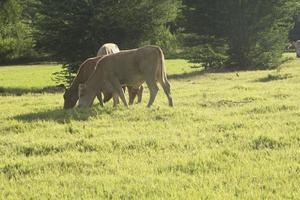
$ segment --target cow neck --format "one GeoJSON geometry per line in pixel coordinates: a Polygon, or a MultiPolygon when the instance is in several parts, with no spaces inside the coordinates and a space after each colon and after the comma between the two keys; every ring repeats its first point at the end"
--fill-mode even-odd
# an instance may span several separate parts
{"type": "Polygon", "coordinates": [[[77,91],[79,86],[80,83],[81,85],[80,77],[81,77],[79,73],[74,79],[71,84],[69,90],[72,91],[77,91]]]}
{"type": "Polygon", "coordinates": [[[101,81],[101,77],[99,77],[98,78],[97,73],[93,73],[90,77],[86,83],[86,87],[91,89],[95,92],[97,93],[101,91],[102,91],[103,83],[103,81],[101,81]]]}

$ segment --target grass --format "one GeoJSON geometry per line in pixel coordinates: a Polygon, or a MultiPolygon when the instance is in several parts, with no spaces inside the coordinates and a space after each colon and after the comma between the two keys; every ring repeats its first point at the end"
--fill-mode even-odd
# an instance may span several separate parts
{"type": "Polygon", "coordinates": [[[59,70],[59,66],[6,67],[0,69],[0,84],[5,90],[0,98],[0,199],[222,199],[298,199],[300,195],[300,103],[300,60],[294,59],[275,70],[205,74],[199,69],[192,68],[185,60],[167,60],[167,70],[170,78],[175,107],[169,109],[165,95],[160,91],[152,108],[148,109],[146,105],[149,96],[146,88],[142,104],[132,106],[127,109],[120,106],[114,110],[111,103],[101,109],[97,103],[90,109],[62,110],[63,99],[61,91],[36,93],[29,90],[55,86],[50,73],[59,70]],[[28,88],[29,92],[17,94],[6,88],[28,88]]]}
{"type": "Polygon", "coordinates": [[[27,65],[25,66],[16,66],[0,67],[0,86],[2,87],[21,88],[31,89],[29,88],[39,88],[47,86],[53,86],[56,84],[55,83],[52,79],[52,74],[60,70],[58,66],[48,65],[27,65]]]}

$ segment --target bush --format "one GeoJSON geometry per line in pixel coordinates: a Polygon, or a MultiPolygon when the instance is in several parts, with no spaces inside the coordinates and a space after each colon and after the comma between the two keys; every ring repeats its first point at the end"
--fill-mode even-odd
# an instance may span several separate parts
{"type": "Polygon", "coordinates": [[[183,10],[184,18],[180,21],[186,33],[192,33],[200,37],[214,38],[223,39],[223,44],[218,47],[227,46],[225,57],[219,54],[217,47],[209,40],[199,45],[197,40],[194,41],[194,45],[198,45],[199,49],[193,60],[203,57],[202,60],[206,60],[207,66],[219,64],[225,64],[224,67],[234,68],[239,70],[253,68],[266,68],[276,66],[280,63],[282,53],[284,52],[285,44],[288,38],[288,31],[291,26],[293,11],[297,4],[295,0],[261,1],[263,0],[239,0],[241,1],[231,0],[224,1],[216,0],[201,0],[195,1],[187,0],[183,0],[185,6],[183,10]],[[198,56],[202,53],[208,52],[209,56],[198,56]]]}
{"type": "Polygon", "coordinates": [[[214,37],[209,37],[199,36],[192,34],[180,34],[179,38],[183,46],[184,46],[182,54],[181,52],[181,57],[188,59],[191,63],[195,63],[199,64],[207,70],[212,69],[220,69],[225,67],[228,60],[228,57],[227,52],[228,48],[226,44],[223,40],[217,39],[214,37]]]}
{"type": "Polygon", "coordinates": [[[31,36],[32,30],[29,23],[25,19],[23,13],[23,7],[21,1],[17,0],[6,0],[0,4],[0,64],[4,64],[14,62],[17,60],[23,60],[27,58],[32,58],[37,53],[33,51],[33,40],[31,36]]]}
{"type": "Polygon", "coordinates": [[[212,45],[206,44],[207,45],[193,47],[188,49],[189,53],[187,57],[192,63],[201,63],[202,65],[206,70],[211,69],[219,69],[224,67],[227,59],[228,57],[224,54],[225,52],[221,49],[217,47],[213,47],[212,45]]]}
{"type": "Polygon", "coordinates": [[[38,11],[37,19],[35,27],[37,30],[34,35],[37,42],[37,48],[52,55],[54,59],[64,65],[63,71],[56,74],[57,80],[70,82],[72,78],[72,74],[77,71],[79,64],[89,57],[95,56],[98,49],[102,44],[109,42],[114,42],[122,49],[135,48],[144,44],[156,44],[161,45],[167,54],[172,51],[172,40],[174,39],[166,27],[167,22],[173,21],[176,17],[180,0],[163,0],[159,1],[153,0],[124,0],[116,1],[106,0],[102,1],[94,0],[89,1],[75,0],[71,3],[66,0],[39,0],[40,3],[36,4],[36,8],[38,11]]]}
{"type": "Polygon", "coordinates": [[[16,39],[10,38],[6,38],[4,39],[0,39],[0,63],[4,63],[12,57],[17,44],[17,43],[16,39]]]}
{"type": "Polygon", "coordinates": [[[177,50],[179,45],[177,41],[176,34],[172,34],[169,29],[165,26],[160,26],[154,34],[148,37],[148,38],[152,38],[149,40],[147,40],[141,43],[141,46],[143,46],[147,44],[155,44],[161,47],[164,53],[165,57],[172,57],[176,54],[176,50],[177,50]]]}

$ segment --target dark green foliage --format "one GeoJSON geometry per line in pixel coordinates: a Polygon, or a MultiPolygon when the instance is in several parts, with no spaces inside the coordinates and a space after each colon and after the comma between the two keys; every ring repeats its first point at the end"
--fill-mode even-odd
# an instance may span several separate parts
{"type": "MultiPolygon", "coordinates": [[[[219,38],[223,39],[224,43],[218,45],[223,46],[228,46],[228,50],[226,51],[227,61],[223,63],[223,67],[233,67],[236,69],[261,68],[278,65],[286,43],[290,23],[291,11],[293,7],[293,1],[283,0],[273,0],[269,1],[263,0],[231,0],[225,1],[213,0],[209,1],[203,0],[198,1],[184,0],[185,8],[183,12],[185,17],[182,23],[186,32],[190,32],[203,36],[219,38]]],[[[212,46],[209,48],[220,48],[215,45],[208,42],[206,45],[212,46]]],[[[216,55],[216,59],[219,60],[218,55],[216,55]]],[[[198,55],[199,60],[202,57],[198,55]]]]}
{"type": "Polygon", "coordinates": [[[76,72],[80,63],[89,57],[95,56],[99,47],[103,44],[109,42],[116,43],[121,49],[134,48],[142,44],[154,43],[163,44],[170,47],[170,44],[165,42],[167,38],[172,37],[165,26],[167,22],[174,20],[176,16],[179,4],[178,0],[119,0],[90,0],[86,1],[82,0],[40,0],[36,7],[39,12],[36,24],[37,31],[35,37],[37,40],[37,48],[51,54],[54,59],[64,64],[64,71],[58,74],[58,78],[70,80],[72,73],[76,72]]]}
{"type": "Polygon", "coordinates": [[[190,46],[183,51],[187,52],[189,53],[184,53],[184,57],[193,63],[201,63],[204,68],[207,69],[217,69],[224,65],[227,59],[226,52],[228,48],[228,47],[223,40],[214,38],[215,37],[199,37],[196,35],[191,34],[184,36],[187,40],[184,42],[190,46]]]}
{"type": "Polygon", "coordinates": [[[87,58],[94,56],[101,45],[108,42],[113,42],[119,45],[120,49],[134,48],[148,44],[156,44],[162,47],[166,56],[175,56],[174,52],[178,52],[178,42],[180,38],[184,39],[184,47],[179,49],[184,51],[184,55],[192,62],[200,63],[206,68],[223,68],[240,69],[276,67],[281,60],[281,56],[287,43],[288,32],[292,26],[291,22],[293,16],[295,24],[293,29],[290,33],[290,40],[294,41],[300,39],[300,27],[299,8],[300,4],[295,0],[198,0],[74,0],[1,0],[0,5],[0,64],[35,56],[50,55],[52,59],[64,65],[63,71],[56,74],[56,79],[70,81],[73,75],[77,71],[79,64],[87,58]],[[184,6],[180,13],[181,1],[184,6]],[[34,45],[38,51],[32,50],[34,45]]]}
{"type": "Polygon", "coordinates": [[[26,22],[26,18],[24,18],[24,14],[23,10],[24,6],[19,0],[4,0],[6,1],[1,1],[0,6],[0,64],[10,62],[13,60],[29,57],[31,57],[34,52],[32,50],[33,41],[31,35],[31,29],[30,25],[26,22]]]}
{"type": "Polygon", "coordinates": [[[300,40],[300,10],[299,10],[294,17],[294,26],[292,30],[291,29],[290,34],[289,36],[291,41],[295,41],[300,40]]]}

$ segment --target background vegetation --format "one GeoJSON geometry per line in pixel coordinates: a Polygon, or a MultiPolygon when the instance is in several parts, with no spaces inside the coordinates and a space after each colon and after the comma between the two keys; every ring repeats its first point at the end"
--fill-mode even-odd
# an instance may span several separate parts
{"type": "Polygon", "coordinates": [[[168,57],[179,57],[186,58],[192,62],[199,63],[208,69],[213,68],[220,68],[240,70],[245,69],[277,67],[282,60],[281,56],[288,44],[289,39],[294,41],[299,39],[299,3],[295,0],[250,1],[246,0],[212,1],[201,0],[197,1],[185,0],[164,0],[160,1],[152,0],[74,0],[70,1],[64,0],[5,0],[0,3],[1,8],[0,15],[1,28],[0,33],[0,52],[1,56],[0,63],[14,62],[28,60],[36,60],[47,59],[63,64],[63,70],[56,74],[59,81],[70,81],[73,75],[77,70],[80,63],[88,57],[95,56],[97,49],[105,42],[115,42],[123,49],[134,48],[148,44],[156,44],[161,46],[168,57]]]}
{"type": "Polygon", "coordinates": [[[21,1],[15,0],[4,0],[0,2],[0,64],[3,64],[11,62],[23,62],[35,56],[37,56],[34,52],[33,48],[32,27],[28,23],[27,19],[25,17],[24,12],[25,4],[21,3],[21,1]]]}
{"type": "Polygon", "coordinates": [[[79,64],[89,57],[94,57],[102,44],[109,42],[114,42],[122,49],[134,48],[140,45],[149,43],[164,44],[162,41],[169,39],[166,23],[175,19],[179,4],[179,0],[165,0],[161,1],[151,0],[121,0],[116,1],[108,0],[92,0],[88,1],[76,0],[71,1],[67,0],[40,0],[35,5],[38,11],[36,15],[36,29],[37,47],[45,52],[51,53],[54,59],[64,64],[65,71],[63,71],[64,78],[69,78],[69,72],[73,73],[77,71],[79,64]]]}
{"type": "Polygon", "coordinates": [[[214,0],[210,1],[202,0],[198,1],[188,0],[184,0],[186,6],[183,10],[184,12],[183,25],[187,34],[192,33],[193,41],[188,40],[190,46],[197,46],[193,49],[193,57],[195,61],[203,62],[203,58],[209,67],[223,67],[237,69],[262,68],[278,66],[283,52],[287,42],[287,38],[292,22],[291,17],[295,11],[297,3],[287,0],[266,1],[256,0],[251,1],[245,0],[232,0],[224,1],[214,0]],[[204,52],[208,52],[205,57],[204,52]]]}

